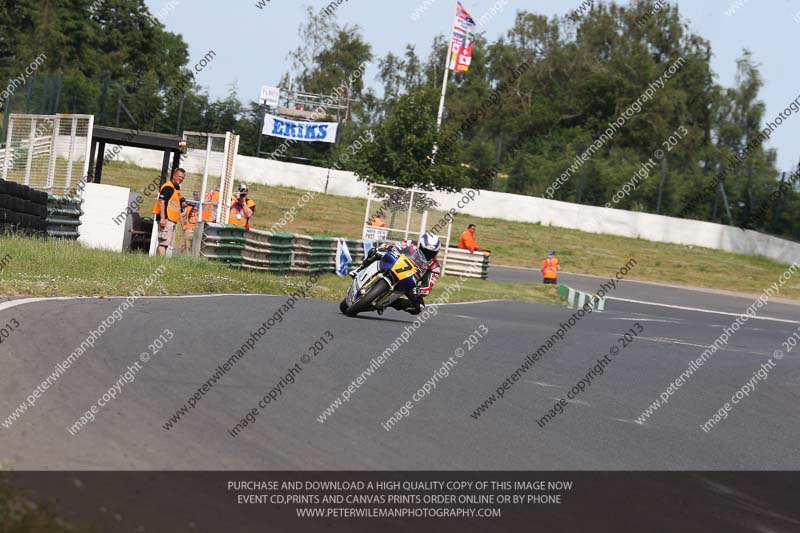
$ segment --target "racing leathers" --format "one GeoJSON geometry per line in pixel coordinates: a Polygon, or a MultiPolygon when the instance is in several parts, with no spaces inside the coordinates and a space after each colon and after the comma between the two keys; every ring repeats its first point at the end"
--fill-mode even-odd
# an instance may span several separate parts
{"type": "MultiPolygon", "coordinates": [[[[421,265],[422,274],[415,288],[411,291],[405,293],[406,298],[399,298],[389,305],[396,309],[408,312],[413,315],[419,314],[424,304],[424,298],[430,294],[437,280],[441,274],[441,268],[436,257],[421,265]]],[[[375,248],[370,249],[369,253],[356,271],[360,270],[381,259],[391,248],[396,247],[401,250],[408,250],[408,255],[412,256],[417,255],[418,242],[406,240],[395,243],[385,243],[375,248]]]]}

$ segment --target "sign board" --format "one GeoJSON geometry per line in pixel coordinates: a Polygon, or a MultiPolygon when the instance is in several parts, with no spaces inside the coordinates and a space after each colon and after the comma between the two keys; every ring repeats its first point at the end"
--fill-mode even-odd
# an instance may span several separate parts
{"type": "Polygon", "coordinates": [[[280,88],[276,87],[262,86],[259,100],[261,105],[269,107],[277,108],[279,104],[280,94],[280,88]]]}
{"type": "Polygon", "coordinates": [[[338,123],[322,122],[300,122],[274,116],[266,113],[264,120],[264,126],[262,133],[265,135],[273,136],[307,142],[323,142],[334,143],[336,138],[338,123]]]}

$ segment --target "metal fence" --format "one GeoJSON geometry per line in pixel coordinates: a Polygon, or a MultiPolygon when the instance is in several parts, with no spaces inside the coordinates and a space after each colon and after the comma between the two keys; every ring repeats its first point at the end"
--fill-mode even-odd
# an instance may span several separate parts
{"type": "Polygon", "coordinates": [[[93,115],[42,115],[10,114],[4,147],[0,151],[0,177],[5,180],[12,181],[53,194],[66,194],[87,175],[89,155],[93,125],[93,115]]]}
{"type": "MultiPolygon", "coordinates": [[[[429,212],[439,206],[427,191],[385,185],[371,184],[368,191],[367,202],[362,238],[369,240],[385,240],[392,241],[410,239],[417,240],[420,235],[428,230],[428,222],[429,212]]],[[[447,244],[448,237],[442,235],[443,247],[447,244]]]]}

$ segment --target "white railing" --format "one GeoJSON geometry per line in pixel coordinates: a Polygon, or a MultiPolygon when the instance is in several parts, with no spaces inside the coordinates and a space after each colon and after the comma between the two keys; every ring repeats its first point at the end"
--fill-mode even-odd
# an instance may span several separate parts
{"type": "Polygon", "coordinates": [[[454,275],[483,279],[487,279],[489,266],[489,257],[483,255],[483,252],[471,253],[469,250],[451,247],[444,248],[443,274],[454,275]]]}

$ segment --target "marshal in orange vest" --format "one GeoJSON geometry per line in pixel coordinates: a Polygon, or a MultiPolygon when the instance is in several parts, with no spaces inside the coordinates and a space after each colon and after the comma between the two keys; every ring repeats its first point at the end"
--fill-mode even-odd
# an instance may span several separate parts
{"type": "Polygon", "coordinates": [[[546,284],[557,284],[557,274],[560,269],[559,259],[555,256],[555,252],[551,252],[547,258],[543,260],[541,270],[543,277],[543,282],[546,284]]]}
{"type": "MultiPolygon", "coordinates": [[[[167,187],[172,187],[173,191],[172,196],[167,200],[166,215],[167,219],[173,222],[178,223],[181,217],[181,191],[179,186],[177,185],[171,180],[167,180],[161,187],[159,191],[163,191],[167,187]]],[[[157,198],[153,211],[153,215],[161,215],[160,210],[159,201],[157,198]]]]}

